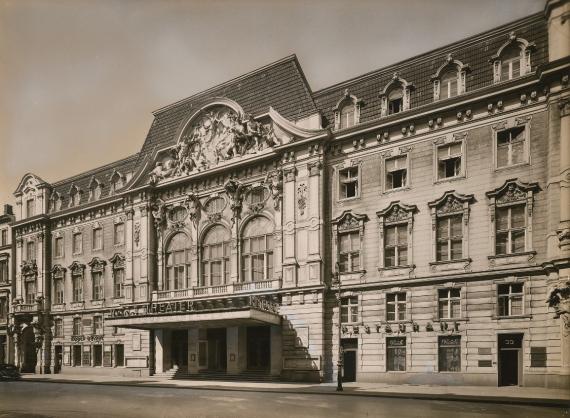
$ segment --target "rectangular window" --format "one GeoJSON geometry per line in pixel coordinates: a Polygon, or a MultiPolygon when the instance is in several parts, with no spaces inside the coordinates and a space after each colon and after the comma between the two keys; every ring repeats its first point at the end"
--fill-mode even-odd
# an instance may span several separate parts
{"type": "Polygon", "coordinates": [[[523,314],[523,283],[514,283],[512,284],[503,284],[498,286],[498,316],[514,316],[523,314]]]}
{"type": "Polygon", "coordinates": [[[339,234],[339,264],[340,272],[349,272],[360,271],[361,267],[360,258],[360,233],[356,231],[352,232],[339,234]]]}
{"type": "Polygon", "coordinates": [[[391,293],[387,294],[386,311],[386,317],[387,321],[406,321],[406,292],[400,292],[398,293],[391,293]]]}
{"type": "Polygon", "coordinates": [[[397,88],[390,91],[387,99],[388,115],[399,113],[403,110],[403,96],[404,92],[401,88],[397,88]]]}
{"type": "Polygon", "coordinates": [[[437,219],[436,232],[436,249],[437,261],[448,261],[462,259],[463,235],[462,223],[463,217],[462,213],[457,215],[442,217],[437,219]]]}
{"type": "Polygon", "coordinates": [[[103,354],[102,347],[103,346],[98,344],[93,346],[93,366],[102,366],[103,354]]]}
{"type": "Polygon", "coordinates": [[[461,372],[461,341],[460,336],[440,336],[438,339],[438,343],[439,372],[461,372]]]}
{"type": "Polygon", "coordinates": [[[81,318],[73,318],[73,334],[74,336],[78,336],[82,335],[82,325],[81,318]]]}
{"type": "Polygon", "coordinates": [[[54,299],[55,304],[63,304],[64,302],[64,282],[63,278],[59,277],[54,279],[54,281],[55,301],[54,299]]]}
{"type": "Polygon", "coordinates": [[[392,158],[385,160],[385,166],[386,176],[385,178],[386,190],[391,190],[406,187],[407,185],[407,156],[401,156],[396,158],[392,158]]]}
{"type": "MultiPolygon", "coordinates": [[[[7,321],[8,315],[8,303],[6,298],[2,297],[1,299],[0,297],[0,323],[4,323],[7,321]]],[[[4,360],[0,357],[0,361],[4,360]]]]}
{"type": "Polygon", "coordinates": [[[124,345],[122,344],[116,344],[115,347],[115,366],[120,367],[124,366],[124,345]]]}
{"type": "Polygon", "coordinates": [[[72,242],[73,248],[73,254],[81,254],[82,252],[82,234],[80,233],[74,233],[73,236],[73,244],[72,242]]]}
{"type": "Polygon", "coordinates": [[[72,353],[73,355],[73,367],[77,367],[81,366],[82,355],[82,346],[80,345],[75,345],[74,344],[72,353]]]}
{"type": "Polygon", "coordinates": [[[339,183],[340,191],[340,199],[345,199],[349,198],[358,197],[359,193],[358,182],[358,167],[351,167],[339,171],[340,185],[339,183]]]}
{"type": "Polygon", "coordinates": [[[345,324],[354,323],[358,323],[358,297],[354,296],[354,297],[341,298],[341,323],[345,324]]]}
{"type": "Polygon", "coordinates": [[[438,169],[438,180],[456,177],[460,176],[462,172],[462,144],[460,143],[451,144],[437,147],[438,169]]]}
{"type": "Polygon", "coordinates": [[[25,299],[27,304],[34,304],[36,301],[36,284],[35,280],[26,280],[25,285],[25,299]]]}
{"type": "Polygon", "coordinates": [[[96,335],[102,335],[103,333],[103,320],[102,316],[94,316],[92,325],[93,327],[93,334],[96,335]]]}
{"type": "Polygon", "coordinates": [[[547,351],[546,347],[531,347],[531,367],[543,367],[541,368],[547,367],[547,351]]]}
{"type": "Polygon", "coordinates": [[[61,318],[56,318],[54,321],[54,331],[55,337],[63,337],[63,319],[61,318]]]}
{"type": "Polygon", "coordinates": [[[0,260],[0,284],[5,284],[9,282],[9,270],[8,261],[9,260],[5,259],[4,260],[0,260]]]}
{"type": "Polygon", "coordinates": [[[72,284],[73,298],[73,302],[79,302],[83,301],[83,277],[80,275],[74,275],[76,276],[72,276],[72,284]]]}
{"type": "Polygon", "coordinates": [[[461,317],[461,308],[460,293],[460,289],[440,289],[438,292],[438,307],[439,319],[456,319],[461,317]]]}
{"type": "Polygon", "coordinates": [[[63,257],[64,253],[64,244],[63,237],[56,237],[55,240],[55,257],[63,257]]]}
{"type": "Polygon", "coordinates": [[[350,127],[354,125],[355,121],[355,106],[351,104],[347,105],[345,105],[342,109],[340,113],[340,128],[342,129],[350,127]]]}
{"type": "Polygon", "coordinates": [[[103,248],[103,233],[102,228],[94,228],[93,231],[93,236],[92,247],[94,250],[98,250],[103,248]]]}
{"type": "Polygon", "coordinates": [[[120,245],[124,244],[125,231],[124,228],[124,223],[118,223],[114,225],[114,244],[116,245],[120,245]]]}
{"type": "Polygon", "coordinates": [[[406,337],[390,337],[386,339],[386,371],[406,371],[406,337]]]}
{"type": "Polygon", "coordinates": [[[497,133],[496,153],[497,157],[497,168],[505,167],[526,162],[527,162],[526,141],[526,128],[523,126],[501,131],[497,133]]]}
{"type": "Polygon", "coordinates": [[[408,264],[407,254],[408,250],[408,224],[400,224],[402,225],[386,226],[384,232],[384,244],[385,248],[384,255],[384,263],[385,267],[404,266],[408,264]]]}
{"type": "Polygon", "coordinates": [[[124,273],[124,269],[120,268],[122,269],[115,269],[114,272],[114,297],[117,298],[122,298],[123,296],[124,273]]]}
{"type": "Polygon", "coordinates": [[[31,217],[35,215],[35,200],[33,199],[28,199],[26,202],[26,217],[31,217]]]}
{"type": "Polygon", "coordinates": [[[93,299],[96,300],[100,300],[104,298],[103,291],[103,277],[102,272],[98,271],[92,273],[93,289],[93,299]]]}
{"type": "Polygon", "coordinates": [[[35,242],[33,241],[28,241],[26,245],[26,260],[29,261],[35,260],[36,258],[35,242]]]}
{"type": "Polygon", "coordinates": [[[496,255],[510,254],[524,252],[526,248],[526,232],[527,228],[526,215],[526,204],[521,204],[513,206],[496,208],[496,219],[495,223],[496,229],[496,255]]]}
{"type": "Polygon", "coordinates": [[[5,229],[4,228],[1,232],[1,238],[0,245],[3,246],[8,245],[8,231],[5,229]]]}

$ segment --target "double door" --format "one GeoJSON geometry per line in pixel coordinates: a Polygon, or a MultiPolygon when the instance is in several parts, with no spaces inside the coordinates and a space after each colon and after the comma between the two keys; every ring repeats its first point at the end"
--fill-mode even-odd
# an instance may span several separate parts
{"type": "Polygon", "coordinates": [[[523,333],[519,334],[500,334],[498,337],[498,345],[499,349],[498,360],[498,386],[514,386],[521,385],[522,381],[522,347],[523,333]]]}

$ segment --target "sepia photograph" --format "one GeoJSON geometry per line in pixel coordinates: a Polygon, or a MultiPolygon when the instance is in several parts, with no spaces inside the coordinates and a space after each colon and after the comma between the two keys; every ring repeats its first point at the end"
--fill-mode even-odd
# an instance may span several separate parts
{"type": "Polygon", "coordinates": [[[215,418],[219,417],[536,418],[570,418],[570,0],[0,0],[0,418],[215,418]]]}

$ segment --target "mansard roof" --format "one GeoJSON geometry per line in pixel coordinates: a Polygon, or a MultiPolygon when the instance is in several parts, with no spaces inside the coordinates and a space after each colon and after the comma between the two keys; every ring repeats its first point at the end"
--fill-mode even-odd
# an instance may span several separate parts
{"type": "Polygon", "coordinates": [[[489,61],[509,39],[511,32],[515,33],[516,37],[532,42],[536,45],[531,61],[533,71],[548,60],[548,43],[546,21],[542,12],[502,26],[397,63],[323,89],[314,93],[313,98],[323,117],[323,127],[334,125],[334,107],[346,88],[366,104],[360,109],[360,124],[381,118],[381,100],[380,95],[395,73],[416,87],[415,91],[411,92],[410,110],[433,102],[433,81],[429,79],[446,60],[448,54],[452,54],[453,58],[469,66],[471,72],[467,75],[466,86],[467,93],[493,84],[493,69],[489,61]]]}

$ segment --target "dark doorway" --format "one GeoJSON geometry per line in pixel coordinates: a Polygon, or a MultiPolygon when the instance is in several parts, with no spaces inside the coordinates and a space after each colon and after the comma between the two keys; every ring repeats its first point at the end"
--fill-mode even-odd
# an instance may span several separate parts
{"type": "Polygon", "coordinates": [[[188,366],[188,330],[174,330],[172,333],[172,339],[171,352],[172,364],[176,365],[180,368],[188,366]]]}
{"type": "Polygon", "coordinates": [[[59,345],[55,345],[54,359],[54,363],[55,361],[54,368],[54,373],[56,374],[61,372],[61,370],[63,363],[63,346],[59,345]]]}
{"type": "Polygon", "coordinates": [[[214,370],[223,371],[227,369],[227,333],[226,328],[215,328],[213,329],[207,329],[207,349],[208,351],[207,358],[208,370],[214,370]]]}
{"type": "Polygon", "coordinates": [[[520,384],[522,364],[522,344],[523,334],[502,334],[498,336],[499,343],[498,370],[498,386],[516,386],[520,384]]]}
{"type": "Polygon", "coordinates": [[[341,343],[343,350],[343,371],[342,378],[343,382],[352,382],[356,381],[356,363],[358,343],[357,339],[343,339],[341,343]]]}
{"type": "Polygon", "coordinates": [[[37,354],[35,344],[35,335],[32,327],[28,326],[23,330],[22,334],[23,344],[22,342],[23,357],[23,361],[21,371],[25,373],[34,373],[37,361],[37,354]]]}
{"type": "Polygon", "coordinates": [[[82,346],[80,345],[74,345],[73,348],[73,367],[77,367],[81,366],[82,362],[82,346]]]}
{"type": "Polygon", "coordinates": [[[270,368],[270,328],[265,326],[261,326],[257,327],[247,327],[247,368],[250,370],[259,370],[268,371],[270,368]]]}

